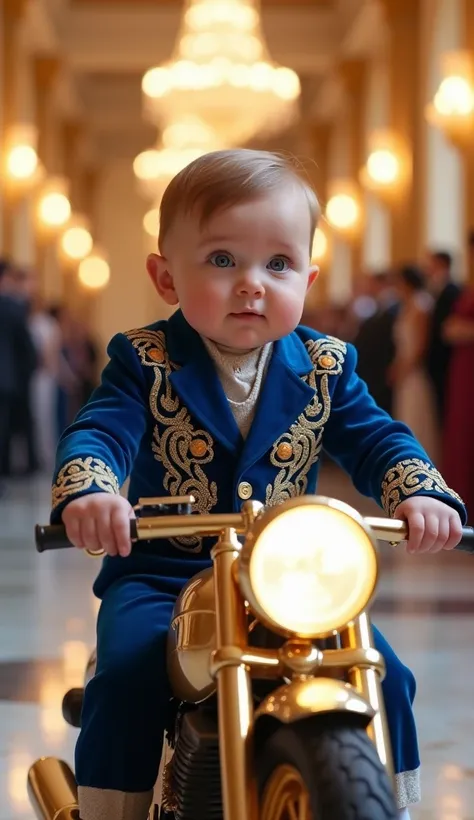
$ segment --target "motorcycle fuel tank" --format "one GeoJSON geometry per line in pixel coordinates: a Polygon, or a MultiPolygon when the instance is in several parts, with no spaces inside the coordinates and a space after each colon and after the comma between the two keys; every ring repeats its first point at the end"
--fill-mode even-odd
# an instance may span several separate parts
{"type": "Polygon", "coordinates": [[[168,674],[174,696],[182,701],[190,703],[200,703],[216,692],[216,685],[210,674],[210,656],[216,646],[215,601],[213,569],[209,568],[195,575],[183,589],[175,605],[168,635],[167,652],[167,662],[168,674]]]}

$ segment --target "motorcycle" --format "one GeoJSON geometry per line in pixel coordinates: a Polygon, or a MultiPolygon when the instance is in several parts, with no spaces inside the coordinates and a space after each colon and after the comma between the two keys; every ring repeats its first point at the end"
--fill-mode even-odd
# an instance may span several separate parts
{"type": "MultiPolygon", "coordinates": [[[[318,496],[301,496],[269,509],[254,501],[244,503],[240,513],[192,515],[193,496],[186,497],[141,499],[131,526],[132,541],[192,535],[217,537],[211,552],[212,567],[195,575],[185,586],[176,602],[169,630],[166,663],[174,697],[173,717],[165,738],[161,765],[150,815],[150,820],[393,820],[399,815],[395,803],[391,749],[381,689],[385,660],[374,647],[368,610],[376,588],[379,568],[377,539],[397,543],[407,539],[405,522],[381,518],[364,518],[343,502],[318,496]]],[[[34,762],[28,774],[29,797],[38,820],[78,820],[77,787],[73,773],[64,761],[49,757],[34,762]]],[[[63,526],[36,527],[37,551],[69,547],[63,526]]],[[[83,689],[72,689],[63,700],[63,716],[72,725],[79,726],[83,689]]],[[[474,530],[465,528],[459,549],[474,552],[474,530]]],[[[93,653],[86,671],[85,685],[94,672],[95,657],[93,653]]]]}

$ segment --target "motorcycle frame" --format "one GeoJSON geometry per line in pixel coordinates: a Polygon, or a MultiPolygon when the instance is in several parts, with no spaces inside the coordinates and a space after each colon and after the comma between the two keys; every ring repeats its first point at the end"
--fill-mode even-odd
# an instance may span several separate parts
{"type": "MultiPolygon", "coordinates": [[[[217,536],[217,541],[211,550],[214,578],[216,625],[216,648],[211,657],[211,674],[217,685],[219,742],[223,811],[224,820],[258,820],[258,797],[253,765],[255,730],[262,715],[272,716],[277,722],[290,723],[313,715],[342,711],[357,714],[365,723],[367,733],[374,743],[379,756],[390,777],[394,778],[390,741],[381,687],[386,668],[383,658],[374,646],[370,618],[365,611],[337,633],[341,640],[341,648],[321,651],[310,639],[290,638],[280,650],[256,649],[248,645],[248,608],[237,579],[236,566],[242,547],[237,536],[248,533],[262,506],[254,502],[245,502],[240,513],[138,518],[137,539],[168,538],[187,535],[217,536]],[[254,711],[252,677],[287,680],[286,686],[277,689],[254,711]],[[302,706],[297,696],[325,674],[325,686],[314,691],[313,703],[307,702],[302,706]],[[351,687],[345,701],[341,695],[349,687],[343,682],[345,675],[351,687]],[[230,703],[237,704],[231,711],[225,706],[230,703]]],[[[389,534],[393,541],[401,541],[406,535],[406,525],[402,522],[365,518],[365,524],[371,527],[375,537],[385,537],[389,534]]],[[[142,499],[138,506],[160,503],[163,499],[142,499]]]]}

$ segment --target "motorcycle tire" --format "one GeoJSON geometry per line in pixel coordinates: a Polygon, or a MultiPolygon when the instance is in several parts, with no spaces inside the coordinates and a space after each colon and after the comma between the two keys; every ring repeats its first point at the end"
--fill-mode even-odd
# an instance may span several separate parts
{"type": "Polygon", "coordinates": [[[360,723],[342,715],[329,715],[309,719],[281,726],[269,736],[257,753],[257,771],[260,805],[260,820],[284,820],[296,816],[301,820],[396,820],[399,815],[390,778],[380,760],[373,743],[360,723]]]}

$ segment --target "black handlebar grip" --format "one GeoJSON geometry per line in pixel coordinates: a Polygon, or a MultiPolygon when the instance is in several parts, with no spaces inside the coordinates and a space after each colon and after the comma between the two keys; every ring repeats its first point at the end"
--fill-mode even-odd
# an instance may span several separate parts
{"type": "Polygon", "coordinates": [[[54,550],[72,548],[73,546],[67,537],[65,527],[62,525],[51,525],[47,526],[37,525],[35,528],[35,539],[37,551],[41,553],[48,550],[54,550]]]}
{"type": "MultiPolygon", "coordinates": [[[[40,553],[51,550],[59,550],[72,548],[73,544],[68,540],[65,527],[62,525],[46,525],[48,526],[37,525],[35,528],[35,536],[36,550],[40,553]]],[[[137,523],[135,519],[130,519],[130,533],[132,541],[137,539],[137,523]]]]}
{"type": "Polygon", "coordinates": [[[474,527],[463,527],[463,533],[462,538],[459,544],[457,545],[456,550],[470,553],[474,554],[474,527]]]}

